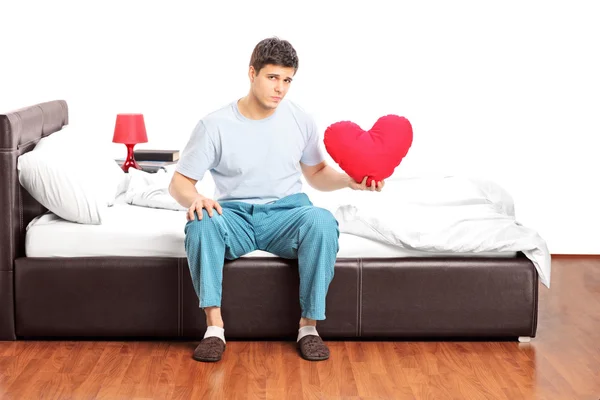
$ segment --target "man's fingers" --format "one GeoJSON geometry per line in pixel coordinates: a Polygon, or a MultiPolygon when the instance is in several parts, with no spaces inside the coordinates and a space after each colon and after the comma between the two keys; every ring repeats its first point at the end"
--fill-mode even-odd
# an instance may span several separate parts
{"type": "Polygon", "coordinates": [[[366,183],[368,178],[368,176],[365,176],[361,183],[362,186],[365,187],[366,187],[366,183]]]}
{"type": "Polygon", "coordinates": [[[376,181],[373,179],[371,182],[370,190],[373,191],[375,190],[376,181]]]}
{"type": "Polygon", "coordinates": [[[200,205],[196,205],[196,210],[195,210],[198,216],[198,220],[202,220],[203,216],[203,208],[202,204],[198,204],[200,205]]]}
{"type": "Polygon", "coordinates": [[[220,215],[224,214],[223,213],[222,208],[218,202],[215,202],[215,208],[220,215]]]}
{"type": "Polygon", "coordinates": [[[211,219],[213,216],[213,206],[209,204],[207,204],[206,206],[205,204],[205,209],[206,209],[209,216],[211,219]]]}
{"type": "Polygon", "coordinates": [[[377,191],[379,191],[380,193],[382,186],[382,182],[380,181],[378,182],[377,183],[377,191]]]}

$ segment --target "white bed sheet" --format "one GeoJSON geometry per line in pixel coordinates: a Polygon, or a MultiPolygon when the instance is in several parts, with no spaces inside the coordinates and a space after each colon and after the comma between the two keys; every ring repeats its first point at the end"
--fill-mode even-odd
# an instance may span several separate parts
{"type": "MultiPolygon", "coordinates": [[[[69,222],[51,213],[47,213],[34,219],[27,228],[25,248],[27,257],[79,257],[102,256],[145,256],[168,257],[185,257],[184,238],[185,212],[136,206],[127,204],[118,203],[109,209],[101,225],[88,225],[69,222]]],[[[447,256],[462,257],[516,257],[516,252],[470,253],[434,253],[402,248],[350,234],[341,233],[339,241],[340,247],[337,258],[374,257],[378,258],[401,257],[443,257],[447,256]]],[[[258,250],[247,254],[243,257],[274,257],[269,253],[258,250]]]]}

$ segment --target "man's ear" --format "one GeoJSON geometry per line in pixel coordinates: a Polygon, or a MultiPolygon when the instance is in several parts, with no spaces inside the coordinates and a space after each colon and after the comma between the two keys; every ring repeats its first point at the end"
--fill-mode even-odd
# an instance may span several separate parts
{"type": "Polygon", "coordinates": [[[250,66],[248,75],[251,82],[253,82],[255,77],[255,72],[256,72],[253,66],[250,66]]]}

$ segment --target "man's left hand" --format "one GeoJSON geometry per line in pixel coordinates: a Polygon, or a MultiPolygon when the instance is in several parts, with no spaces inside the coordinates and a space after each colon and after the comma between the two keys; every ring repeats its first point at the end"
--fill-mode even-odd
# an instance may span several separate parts
{"type": "Polygon", "coordinates": [[[377,181],[373,180],[372,179],[370,187],[369,185],[368,187],[366,183],[368,178],[369,177],[365,176],[362,182],[359,183],[350,178],[350,182],[349,187],[354,190],[363,190],[376,191],[381,192],[381,191],[385,184],[384,180],[376,182],[377,181]]]}

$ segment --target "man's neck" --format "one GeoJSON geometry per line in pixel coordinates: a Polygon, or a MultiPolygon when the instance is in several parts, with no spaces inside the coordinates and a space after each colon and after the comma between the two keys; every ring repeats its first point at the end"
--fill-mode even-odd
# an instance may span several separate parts
{"type": "Polygon", "coordinates": [[[260,120],[268,117],[272,115],[275,111],[275,109],[266,109],[260,105],[260,104],[254,97],[249,94],[242,98],[238,102],[238,108],[241,114],[245,117],[254,120],[260,120]]]}

